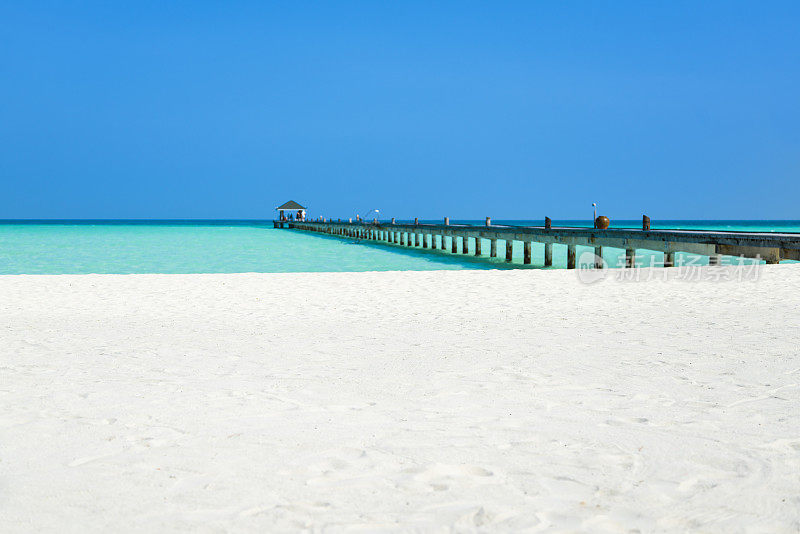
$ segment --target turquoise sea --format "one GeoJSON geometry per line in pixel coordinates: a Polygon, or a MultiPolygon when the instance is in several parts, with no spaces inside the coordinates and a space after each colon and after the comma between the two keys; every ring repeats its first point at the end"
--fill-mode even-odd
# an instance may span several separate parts
{"type": "MultiPolygon", "coordinates": [[[[179,273],[304,272],[522,268],[522,246],[516,243],[512,265],[502,261],[432,250],[364,242],[357,244],[340,238],[292,230],[273,230],[271,221],[0,221],[0,274],[179,273]]],[[[773,232],[800,232],[800,221],[653,221],[653,228],[694,229],[773,232]]],[[[638,251],[637,260],[643,265],[660,264],[662,255],[638,251]]],[[[563,268],[566,263],[566,247],[554,246],[554,268],[563,268]]],[[[543,245],[533,245],[533,268],[542,267],[544,259],[543,245]]],[[[604,259],[612,266],[616,265],[622,250],[606,249],[604,259]]],[[[557,226],[592,226],[590,221],[552,221],[557,226]]],[[[494,224],[541,225],[543,221],[509,221],[495,220],[494,224]]],[[[640,221],[618,221],[613,227],[639,227],[640,221]]],[[[453,224],[483,224],[482,220],[469,221],[452,221],[453,224]]],[[[677,256],[677,262],[692,260],[692,255],[677,256]]],[[[484,256],[488,255],[488,241],[482,245],[484,256]]],[[[592,251],[579,246],[578,254],[592,251]]],[[[699,258],[699,264],[706,262],[706,258],[699,258]]]]}

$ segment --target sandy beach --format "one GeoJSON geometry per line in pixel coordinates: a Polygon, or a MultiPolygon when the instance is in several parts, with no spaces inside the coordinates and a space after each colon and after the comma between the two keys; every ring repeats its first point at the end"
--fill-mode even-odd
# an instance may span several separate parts
{"type": "Polygon", "coordinates": [[[315,531],[390,531],[799,532],[800,512],[800,264],[765,267],[757,281],[672,280],[580,282],[574,271],[458,271],[288,274],[0,276],[0,532],[315,531]]]}

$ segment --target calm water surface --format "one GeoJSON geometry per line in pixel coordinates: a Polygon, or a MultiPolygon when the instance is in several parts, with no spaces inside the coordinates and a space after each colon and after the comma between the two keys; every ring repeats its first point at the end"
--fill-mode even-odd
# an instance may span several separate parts
{"type": "MultiPolygon", "coordinates": [[[[272,229],[272,222],[228,221],[82,222],[0,222],[0,274],[178,273],[298,272],[522,268],[522,246],[516,244],[512,263],[424,249],[411,249],[385,244],[354,244],[349,240],[296,231],[272,229]]],[[[783,232],[800,232],[800,221],[671,221],[660,223],[653,221],[653,228],[667,228],[783,232]]],[[[564,268],[566,263],[566,247],[555,245],[554,250],[554,268],[564,268]]],[[[642,264],[660,263],[662,255],[639,250],[637,257],[642,264]]],[[[533,269],[543,265],[544,253],[542,244],[533,244],[533,269]]],[[[611,266],[616,265],[622,253],[620,249],[605,249],[604,258],[611,266]]],[[[554,221],[554,225],[591,226],[589,221],[554,221]]],[[[541,221],[501,221],[496,224],[541,224],[541,221]]],[[[615,227],[638,227],[639,221],[620,221],[615,227]]],[[[485,239],[481,250],[488,255],[489,242],[485,239]]],[[[678,255],[678,261],[692,259],[693,255],[678,255]]],[[[593,251],[587,247],[578,247],[578,254],[593,251]]],[[[479,224],[484,221],[452,221],[479,224]]]]}

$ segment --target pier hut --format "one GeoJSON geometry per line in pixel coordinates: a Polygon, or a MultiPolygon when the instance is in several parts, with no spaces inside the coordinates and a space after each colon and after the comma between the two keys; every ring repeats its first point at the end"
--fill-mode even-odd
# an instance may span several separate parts
{"type": "Polygon", "coordinates": [[[274,222],[274,228],[284,228],[284,224],[290,220],[305,221],[306,219],[306,208],[293,200],[291,200],[275,208],[278,213],[278,218],[274,222]]]}

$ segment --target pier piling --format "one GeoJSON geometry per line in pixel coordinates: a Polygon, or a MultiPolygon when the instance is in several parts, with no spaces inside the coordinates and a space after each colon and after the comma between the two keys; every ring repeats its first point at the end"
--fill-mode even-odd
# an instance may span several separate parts
{"type": "Polygon", "coordinates": [[[636,267],[635,249],[627,248],[625,252],[625,267],[632,268],[636,267]]]}
{"type": "Polygon", "coordinates": [[[531,253],[532,243],[529,241],[525,241],[523,247],[523,263],[526,264],[531,264],[531,253]]]}
{"type": "Polygon", "coordinates": [[[576,246],[573,244],[568,244],[567,253],[567,269],[575,269],[576,265],[576,246]]]}
{"type": "Polygon", "coordinates": [[[506,242],[506,250],[505,261],[507,262],[511,262],[513,257],[513,240],[509,239],[506,239],[505,244],[506,242]]]}

